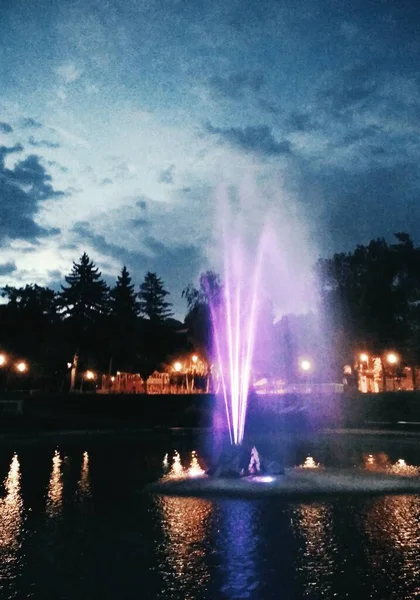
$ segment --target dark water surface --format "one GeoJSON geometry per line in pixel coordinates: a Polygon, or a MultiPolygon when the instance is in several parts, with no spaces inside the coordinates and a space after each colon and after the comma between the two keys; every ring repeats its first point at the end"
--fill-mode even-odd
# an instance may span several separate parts
{"type": "MultiPolygon", "coordinates": [[[[185,462],[194,446],[192,439],[151,438],[128,444],[109,440],[62,444],[58,449],[47,444],[0,448],[0,478],[5,480],[0,503],[0,598],[48,600],[200,599],[377,598],[414,598],[420,596],[420,496],[389,496],[371,499],[342,499],[325,502],[288,504],[270,501],[213,500],[167,497],[150,497],[141,493],[143,486],[161,475],[162,456],[178,447],[185,462]]],[[[420,464],[419,440],[337,436],[310,450],[317,460],[334,462],[333,458],[361,464],[363,452],[387,452],[393,461],[402,457],[412,464],[420,464]]],[[[296,449],[296,462],[304,458],[308,448],[296,449]]]]}

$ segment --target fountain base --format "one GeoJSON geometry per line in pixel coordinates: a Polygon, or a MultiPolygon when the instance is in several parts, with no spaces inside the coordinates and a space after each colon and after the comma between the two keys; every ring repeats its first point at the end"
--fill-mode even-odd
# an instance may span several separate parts
{"type": "Polygon", "coordinates": [[[145,491],[150,493],[173,496],[209,497],[258,498],[267,498],[274,497],[289,500],[307,500],[325,497],[330,497],[348,495],[375,495],[416,494],[420,493],[420,479],[407,477],[364,472],[353,469],[346,470],[336,469],[311,470],[297,467],[285,470],[283,475],[260,475],[240,477],[219,477],[205,476],[194,478],[184,478],[160,481],[149,485],[145,491]]]}

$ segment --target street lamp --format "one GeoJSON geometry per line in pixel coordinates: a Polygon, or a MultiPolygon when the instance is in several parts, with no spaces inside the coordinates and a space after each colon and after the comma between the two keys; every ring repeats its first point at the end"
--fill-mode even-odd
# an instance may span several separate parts
{"type": "Polygon", "coordinates": [[[392,352],[389,352],[386,357],[387,362],[391,365],[396,365],[398,362],[398,355],[392,352]]]}
{"type": "Polygon", "coordinates": [[[24,373],[28,370],[28,366],[27,365],[24,361],[21,361],[16,364],[16,370],[20,373],[24,373]]]}
{"type": "Polygon", "coordinates": [[[182,363],[178,361],[174,363],[173,367],[175,371],[179,373],[182,369],[182,363]]]}
{"type": "Polygon", "coordinates": [[[87,370],[85,374],[85,378],[88,380],[94,380],[95,378],[95,373],[93,371],[89,370],[87,370]]]}
{"type": "Polygon", "coordinates": [[[5,355],[4,354],[0,354],[0,367],[2,367],[7,363],[7,359],[5,355]]]}
{"type": "Polygon", "coordinates": [[[197,355],[193,355],[191,358],[191,359],[193,363],[197,363],[198,359],[198,356],[197,355]]]}
{"type": "Polygon", "coordinates": [[[361,363],[368,363],[369,359],[369,355],[366,353],[361,353],[359,357],[361,363]]]}

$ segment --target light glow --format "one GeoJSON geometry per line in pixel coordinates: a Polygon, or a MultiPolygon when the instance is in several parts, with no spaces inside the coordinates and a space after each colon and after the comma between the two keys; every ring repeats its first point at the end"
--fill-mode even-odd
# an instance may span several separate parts
{"type": "Polygon", "coordinates": [[[391,352],[389,354],[388,352],[386,359],[389,364],[394,365],[398,363],[398,357],[395,353],[391,352]]]}
{"type": "Polygon", "coordinates": [[[191,358],[191,359],[193,363],[197,363],[198,359],[198,356],[197,355],[193,355],[191,358]]]}
{"type": "Polygon", "coordinates": [[[182,369],[182,363],[178,361],[174,363],[173,367],[175,372],[180,372],[182,369]]]}
{"type": "Polygon", "coordinates": [[[188,470],[188,476],[191,477],[198,477],[202,476],[206,473],[205,472],[201,467],[198,461],[196,451],[193,451],[191,457],[191,461],[190,466],[188,470]]]}
{"type": "Polygon", "coordinates": [[[4,354],[0,354],[0,367],[4,366],[6,364],[7,360],[5,355],[4,354]]]}
{"type": "Polygon", "coordinates": [[[300,363],[300,369],[305,372],[309,372],[312,368],[312,364],[310,360],[306,359],[302,359],[300,363]]]}
{"type": "Polygon", "coordinates": [[[96,376],[94,372],[90,370],[87,370],[85,374],[85,378],[88,380],[94,380],[96,376]]]}
{"type": "Polygon", "coordinates": [[[21,361],[16,364],[16,368],[18,372],[22,373],[26,372],[28,368],[26,363],[23,361],[21,361]]]}
{"type": "Polygon", "coordinates": [[[361,353],[359,359],[360,357],[360,361],[364,363],[367,363],[369,359],[369,357],[367,353],[361,353]]]}

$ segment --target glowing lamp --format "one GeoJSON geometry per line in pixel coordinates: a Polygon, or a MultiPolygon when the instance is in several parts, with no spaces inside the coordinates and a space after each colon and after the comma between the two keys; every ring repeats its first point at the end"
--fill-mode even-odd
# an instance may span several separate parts
{"type": "Polygon", "coordinates": [[[191,358],[191,359],[193,363],[197,363],[198,359],[198,356],[197,355],[193,355],[191,358]]]}
{"type": "Polygon", "coordinates": [[[312,365],[311,361],[307,359],[303,359],[300,363],[300,369],[305,372],[307,372],[311,370],[312,369],[312,365]]]}
{"type": "Polygon", "coordinates": [[[22,373],[26,372],[28,368],[26,363],[23,361],[21,361],[16,364],[16,368],[18,372],[22,373]]]}
{"type": "Polygon", "coordinates": [[[367,363],[369,359],[369,357],[367,353],[361,353],[359,358],[360,358],[361,363],[362,362],[367,363]]]}
{"type": "Polygon", "coordinates": [[[391,353],[388,353],[386,358],[388,363],[392,365],[395,365],[398,361],[398,357],[395,353],[389,352],[391,353]]]}
{"type": "Polygon", "coordinates": [[[94,380],[95,378],[95,373],[93,371],[89,370],[87,370],[85,374],[86,379],[89,380],[94,380]]]}
{"type": "Polygon", "coordinates": [[[0,354],[0,367],[4,366],[6,363],[7,362],[6,357],[4,354],[0,354]]]}
{"type": "Polygon", "coordinates": [[[182,364],[178,361],[174,363],[173,367],[176,372],[180,372],[182,369],[182,364]]]}

